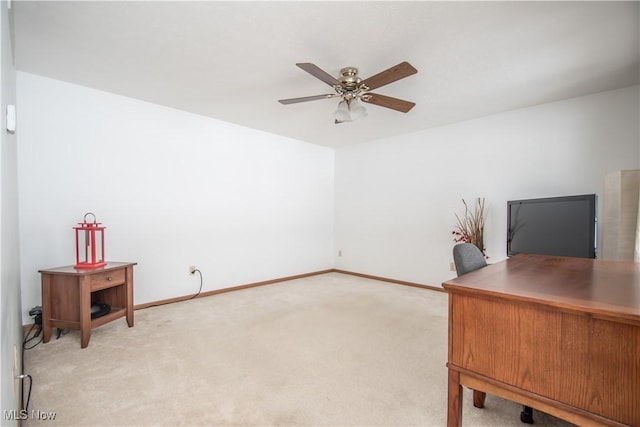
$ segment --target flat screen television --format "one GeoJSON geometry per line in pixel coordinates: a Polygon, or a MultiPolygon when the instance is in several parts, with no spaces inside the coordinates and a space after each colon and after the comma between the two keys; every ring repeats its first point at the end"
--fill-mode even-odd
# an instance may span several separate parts
{"type": "Polygon", "coordinates": [[[522,253],[589,258],[596,258],[596,194],[507,201],[507,254],[511,256],[522,253]]]}

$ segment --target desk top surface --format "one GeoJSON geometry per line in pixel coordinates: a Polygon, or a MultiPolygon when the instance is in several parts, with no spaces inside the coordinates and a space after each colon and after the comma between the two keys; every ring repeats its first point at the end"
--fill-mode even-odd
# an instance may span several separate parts
{"type": "Polygon", "coordinates": [[[623,318],[640,323],[640,263],[538,255],[520,254],[443,283],[443,287],[449,291],[459,291],[496,297],[542,303],[547,305],[570,310],[623,318]]]}

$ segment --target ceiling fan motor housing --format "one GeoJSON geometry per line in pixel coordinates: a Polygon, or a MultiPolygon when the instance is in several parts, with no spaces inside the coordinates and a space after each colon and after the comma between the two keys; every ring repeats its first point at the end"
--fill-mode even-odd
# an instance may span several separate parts
{"type": "Polygon", "coordinates": [[[357,76],[358,72],[358,69],[354,67],[346,67],[342,68],[340,72],[341,76],[339,80],[342,85],[344,89],[351,91],[356,89],[361,81],[361,79],[357,76]]]}

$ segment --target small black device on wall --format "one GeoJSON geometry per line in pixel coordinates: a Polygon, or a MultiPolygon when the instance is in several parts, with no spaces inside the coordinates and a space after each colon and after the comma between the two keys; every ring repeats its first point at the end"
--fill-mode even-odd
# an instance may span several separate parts
{"type": "Polygon", "coordinates": [[[595,194],[507,201],[507,254],[510,256],[522,253],[589,258],[596,258],[597,198],[595,194]]]}

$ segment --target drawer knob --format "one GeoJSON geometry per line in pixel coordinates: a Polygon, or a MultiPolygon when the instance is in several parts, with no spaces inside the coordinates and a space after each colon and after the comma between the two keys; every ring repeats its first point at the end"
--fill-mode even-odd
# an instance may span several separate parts
{"type": "Polygon", "coordinates": [[[110,275],[107,279],[108,281],[112,281],[113,279],[110,275]]]}

